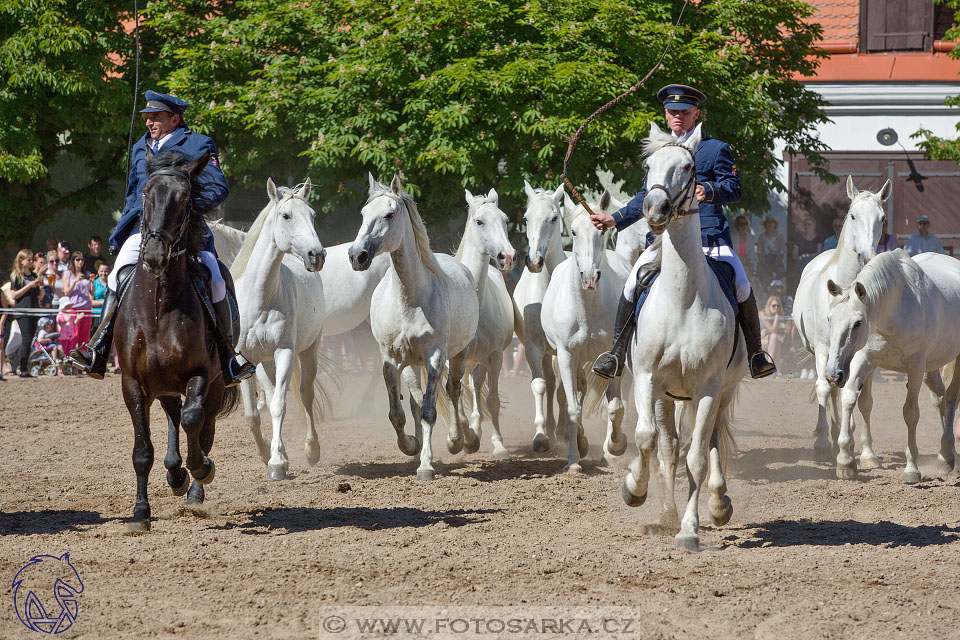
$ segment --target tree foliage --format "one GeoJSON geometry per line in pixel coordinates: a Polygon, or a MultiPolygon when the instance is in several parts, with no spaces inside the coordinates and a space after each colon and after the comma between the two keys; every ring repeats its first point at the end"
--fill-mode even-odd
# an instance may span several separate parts
{"type": "MultiPolygon", "coordinates": [[[[933,160],[952,160],[960,164],[960,138],[949,139],[937,136],[929,129],[922,128],[910,136],[921,140],[916,145],[924,151],[927,157],[933,160]]],[[[937,0],[935,1],[954,10],[954,24],[945,34],[944,39],[948,41],[958,41],[960,37],[960,0],[937,0]]],[[[960,107],[960,95],[946,98],[944,103],[949,106],[960,107]]],[[[960,48],[955,48],[947,54],[951,58],[960,59],[960,48]]],[[[960,132],[960,122],[956,128],[960,132]]]]}
{"type": "MultiPolygon", "coordinates": [[[[367,170],[386,178],[401,170],[427,217],[445,216],[462,199],[463,187],[485,189],[493,186],[515,206],[523,196],[523,180],[555,188],[569,137],[589,114],[639,80],[659,57],[683,3],[677,0],[465,0],[453,3],[442,0],[157,0],[148,5],[148,26],[156,32],[156,59],[151,71],[169,91],[193,103],[187,123],[215,137],[223,151],[223,165],[231,180],[261,185],[264,175],[310,175],[326,208],[357,203],[367,170]]],[[[663,122],[655,92],[668,81],[700,85],[709,97],[704,109],[707,133],[732,145],[744,185],[743,207],[758,213],[766,208],[768,191],[781,188],[774,173],[780,161],[771,154],[776,138],[820,167],[813,127],[825,120],[820,99],[793,78],[815,72],[820,26],[805,21],[812,8],[797,0],[705,0],[688,6],[665,63],[642,90],[596,120],[583,135],[568,167],[569,178],[580,187],[597,188],[596,168],[609,170],[633,189],[643,182],[638,148],[652,121],[663,122]]]]}
{"type": "Polygon", "coordinates": [[[108,180],[120,177],[117,167],[123,158],[126,126],[119,116],[129,102],[129,92],[121,76],[118,55],[128,44],[121,22],[129,3],[99,0],[0,0],[0,246],[13,242],[26,247],[37,224],[66,207],[97,207],[111,193],[108,180]],[[51,175],[51,167],[68,156],[85,179],[71,180],[69,188],[51,175]]]}

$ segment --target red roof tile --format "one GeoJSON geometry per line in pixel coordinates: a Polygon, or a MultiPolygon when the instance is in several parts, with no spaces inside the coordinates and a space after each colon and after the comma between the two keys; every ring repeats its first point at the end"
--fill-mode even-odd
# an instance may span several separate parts
{"type": "Polygon", "coordinates": [[[824,44],[836,42],[857,42],[859,29],[859,0],[807,0],[808,3],[815,7],[816,11],[810,20],[820,23],[824,30],[823,39],[824,44]]]}

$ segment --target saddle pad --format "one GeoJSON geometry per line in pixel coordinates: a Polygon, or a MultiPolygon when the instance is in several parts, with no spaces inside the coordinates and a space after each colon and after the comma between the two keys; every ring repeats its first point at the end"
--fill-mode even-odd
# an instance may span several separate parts
{"type": "MultiPolygon", "coordinates": [[[[735,316],[738,312],[739,307],[736,298],[734,282],[735,274],[733,267],[727,264],[707,256],[706,256],[708,264],[713,271],[727,300],[730,303],[735,316]]],[[[649,284],[645,287],[638,287],[639,293],[635,308],[635,319],[637,319],[640,311],[648,295],[653,283],[659,276],[659,270],[657,270],[648,276],[649,284]]]]}

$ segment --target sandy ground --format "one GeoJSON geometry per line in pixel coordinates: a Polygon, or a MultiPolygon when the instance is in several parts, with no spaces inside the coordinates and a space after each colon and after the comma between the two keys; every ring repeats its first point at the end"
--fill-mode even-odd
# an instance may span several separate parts
{"type": "MultiPolygon", "coordinates": [[[[900,409],[903,383],[875,383],[874,434],[883,469],[862,472],[856,481],[837,481],[832,465],[813,462],[810,381],[770,380],[744,384],[735,425],[739,450],[727,479],[735,513],[727,527],[711,527],[704,498],[701,503],[703,553],[674,550],[672,536],[656,527],[659,504],[655,489],[644,506],[630,509],[619,498],[623,467],[637,453],[632,438],[635,416],[628,410],[629,452],[612,468],[598,465],[603,426],[597,419],[586,424],[592,450],[581,475],[562,474],[563,456],[530,453],[532,406],[527,378],[505,380],[503,432],[513,459],[497,463],[490,458],[489,429],[478,455],[448,455],[440,433],[433,440],[440,457],[436,482],[416,482],[413,465],[397,450],[380,389],[374,402],[361,397],[367,378],[344,375],[342,395],[320,434],[324,455],[314,468],[304,462],[302,426],[293,424],[287,434],[292,479],[269,482],[239,411],[219,424],[213,455],[218,473],[202,508],[188,508],[166,488],[162,460],[167,435],[158,404],[153,408],[157,459],[151,476],[152,532],[135,534],[126,530],[135,495],[131,425],[119,394],[118,375],[100,383],[79,377],[0,382],[0,450],[3,454],[0,575],[9,582],[32,555],[69,553],[84,583],[78,619],[62,638],[296,638],[345,637],[320,632],[320,607],[368,605],[372,614],[385,605],[629,606],[639,623],[619,638],[959,638],[960,486],[956,472],[942,478],[934,468],[940,428],[933,407],[924,395],[919,436],[923,482],[909,487],[900,482],[905,438],[900,409]]],[[[36,637],[16,619],[11,589],[0,608],[0,638],[36,637]]],[[[678,496],[685,497],[685,481],[678,482],[678,496]]]]}

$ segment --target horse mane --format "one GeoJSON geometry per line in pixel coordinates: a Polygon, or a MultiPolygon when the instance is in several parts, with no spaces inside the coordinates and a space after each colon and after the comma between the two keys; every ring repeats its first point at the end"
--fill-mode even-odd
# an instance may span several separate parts
{"type": "MultiPolygon", "coordinates": [[[[163,169],[175,169],[194,160],[191,156],[177,149],[164,150],[152,157],[147,157],[145,165],[148,177],[156,171],[163,169]]],[[[203,214],[190,207],[188,225],[186,230],[187,244],[187,252],[193,256],[198,255],[205,245],[205,238],[207,231],[203,223],[203,214]]],[[[201,192],[202,188],[195,176],[190,176],[190,192],[191,198],[201,192]]]]}
{"type": "Polygon", "coordinates": [[[275,202],[270,200],[258,215],[249,229],[243,242],[230,268],[231,274],[236,279],[243,275],[258,239],[261,233],[267,219],[275,208],[275,202]]]}
{"type": "Polygon", "coordinates": [[[426,268],[438,276],[443,276],[444,273],[435,255],[430,246],[430,242],[426,227],[422,220],[415,202],[411,196],[401,192],[401,197],[407,209],[413,228],[416,245],[422,262],[426,268]]]}
{"type": "Polygon", "coordinates": [[[918,297],[922,294],[918,289],[914,278],[905,277],[908,272],[923,274],[920,268],[904,250],[897,249],[893,251],[881,253],[865,265],[858,275],[855,282],[862,284],[867,293],[864,303],[869,310],[883,314],[887,311],[886,306],[897,301],[900,297],[888,295],[907,287],[918,297]]]}
{"type": "Polygon", "coordinates": [[[472,213],[485,204],[494,201],[490,197],[484,196],[482,201],[478,202],[479,198],[474,200],[475,205],[468,206],[468,212],[463,234],[461,235],[458,247],[455,253],[455,257],[458,261],[462,261],[464,247],[463,238],[465,238],[470,228],[470,224],[472,217],[472,213]]]}
{"type": "Polygon", "coordinates": [[[642,155],[645,157],[649,156],[671,143],[676,144],[678,140],[671,133],[662,132],[652,134],[642,142],[642,155]]]}

